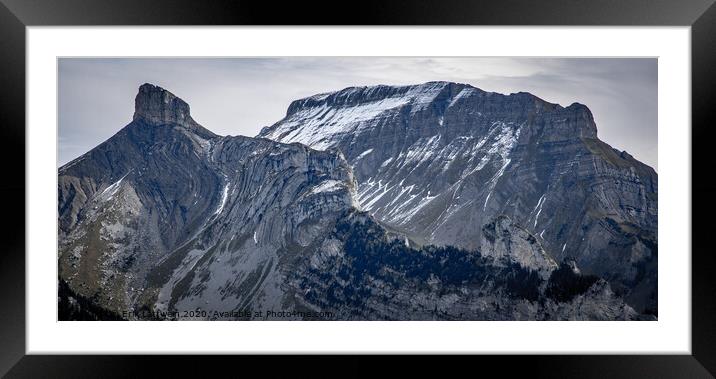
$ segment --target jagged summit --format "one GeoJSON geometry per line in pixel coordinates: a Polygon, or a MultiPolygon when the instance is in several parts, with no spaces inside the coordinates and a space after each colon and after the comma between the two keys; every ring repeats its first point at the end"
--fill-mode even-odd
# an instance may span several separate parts
{"type": "Polygon", "coordinates": [[[187,103],[170,92],[156,85],[146,83],[141,85],[135,99],[135,112],[133,118],[135,120],[141,119],[152,124],[171,124],[169,123],[183,124],[192,121],[190,114],[190,109],[187,103]]]}

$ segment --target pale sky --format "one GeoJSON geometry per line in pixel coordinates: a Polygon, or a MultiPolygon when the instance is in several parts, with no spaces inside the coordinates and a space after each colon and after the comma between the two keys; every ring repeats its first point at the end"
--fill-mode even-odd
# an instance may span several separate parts
{"type": "Polygon", "coordinates": [[[83,154],[110,137],[132,120],[135,96],[140,85],[146,82],[161,86],[186,101],[190,106],[192,117],[200,124],[217,134],[255,136],[262,127],[270,125],[283,118],[290,101],[319,93],[339,90],[347,87],[382,84],[395,85],[416,84],[431,81],[451,81],[470,84],[483,90],[507,94],[522,91],[531,93],[547,101],[567,106],[575,101],[587,105],[594,115],[600,139],[621,150],[626,150],[636,158],[658,170],[657,161],[657,58],[480,58],[326,57],[304,58],[288,57],[284,58],[62,58],[58,60],[59,86],[59,166],[83,154]]]}

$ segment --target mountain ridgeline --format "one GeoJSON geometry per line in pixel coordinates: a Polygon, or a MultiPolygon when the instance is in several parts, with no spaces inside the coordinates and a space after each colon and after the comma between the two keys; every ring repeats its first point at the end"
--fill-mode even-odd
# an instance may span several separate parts
{"type": "Polygon", "coordinates": [[[142,84],[136,97],[134,119],[109,140],[58,169],[60,315],[69,319],[346,320],[616,320],[655,319],[657,312],[657,176],[654,170],[599,140],[592,114],[580,103],[564,108],[526,93],[502,95],[455,83],[434,82],[404,87],[383,86],[352,88],[293,101],[284,119],[262,130],[257,138],[214,135],[191,118],[189,104],[154,84],[142,84]]]}

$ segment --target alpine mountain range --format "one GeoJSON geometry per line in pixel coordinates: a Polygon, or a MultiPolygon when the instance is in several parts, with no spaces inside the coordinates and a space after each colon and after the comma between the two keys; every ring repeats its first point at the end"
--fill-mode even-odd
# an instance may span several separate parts
{"type": "Polygon", "coordinates": [[[136,97],[133,120],[111,138],[58,169],[59,302],[61,319],[352,320],[655,320],[657,316],[657,172],[599,139],[591,110],[578,102],[563,108],[525,92],[504,95],[452,82],[430,82],[418,85],[353,87],[292,101],[283,119],[264,129],[255,137],[216,135],[193,120],[187,103],[161,87],[143,83],[136,97]]]}

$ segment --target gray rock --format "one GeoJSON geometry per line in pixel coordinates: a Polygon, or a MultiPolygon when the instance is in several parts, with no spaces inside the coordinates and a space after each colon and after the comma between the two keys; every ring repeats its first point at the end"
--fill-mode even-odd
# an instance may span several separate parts
{"type": "Polygon", "coordinates": [[[431,82],[419,85],[399,87],[383,86],[350,88],[295,101],[291,104],[284,119],[262,130],[260,136],[283,142],[301,142],[318,149],[338,149],[344,153],[355,172],[360,206],[387,226],[425,244],[451,245],[469,249],[483,249],[483,227],[504,215],[536,238],[552,260],[574,259],[585,273],[598,275],[606,279],[640,311],[656,313],[657,203],[657,175],[654,170],[599,140],[593,116],[586,106],[576,103],[566,107],[550,103],[524,92],[507,95],[488,92],[463,84],[443,82],[431,82]]]}
{"type": "MultiPolygon", "coordinates": [[[[130,319],[333,319],[348,320],[407,319],[530,320],[555,319],[633,319],[639,316],[603,281],[559,268],[529,229],[504,216],[495,219],[493,236],[480,234],[485,248],[484,255],[475,249],[425,245],[426,241],[438,240],[381,220],[380,212],[361,212],[360,185],[353,173],[360,160],[353,152],[349,160],[337,149],[316,150],[298,143],[281,143],[266,138],[220,137],[201,127],[191,118],[187,104],[161,88],[143,84],[137,97],[134,120],[109,140],[59,169],[59,274],[72,296],[130,319]]],[[[348,92],[329,100],[352,105],[361,100],[348,92]]],[[[403,89],[381,87],[365,95],[377,98],[403,89]]],[[[293,104],[290,109],[296,113],[314,99],[293,104]]],[[[378,117],[371,112],[365,123],[378,117]]]]}

